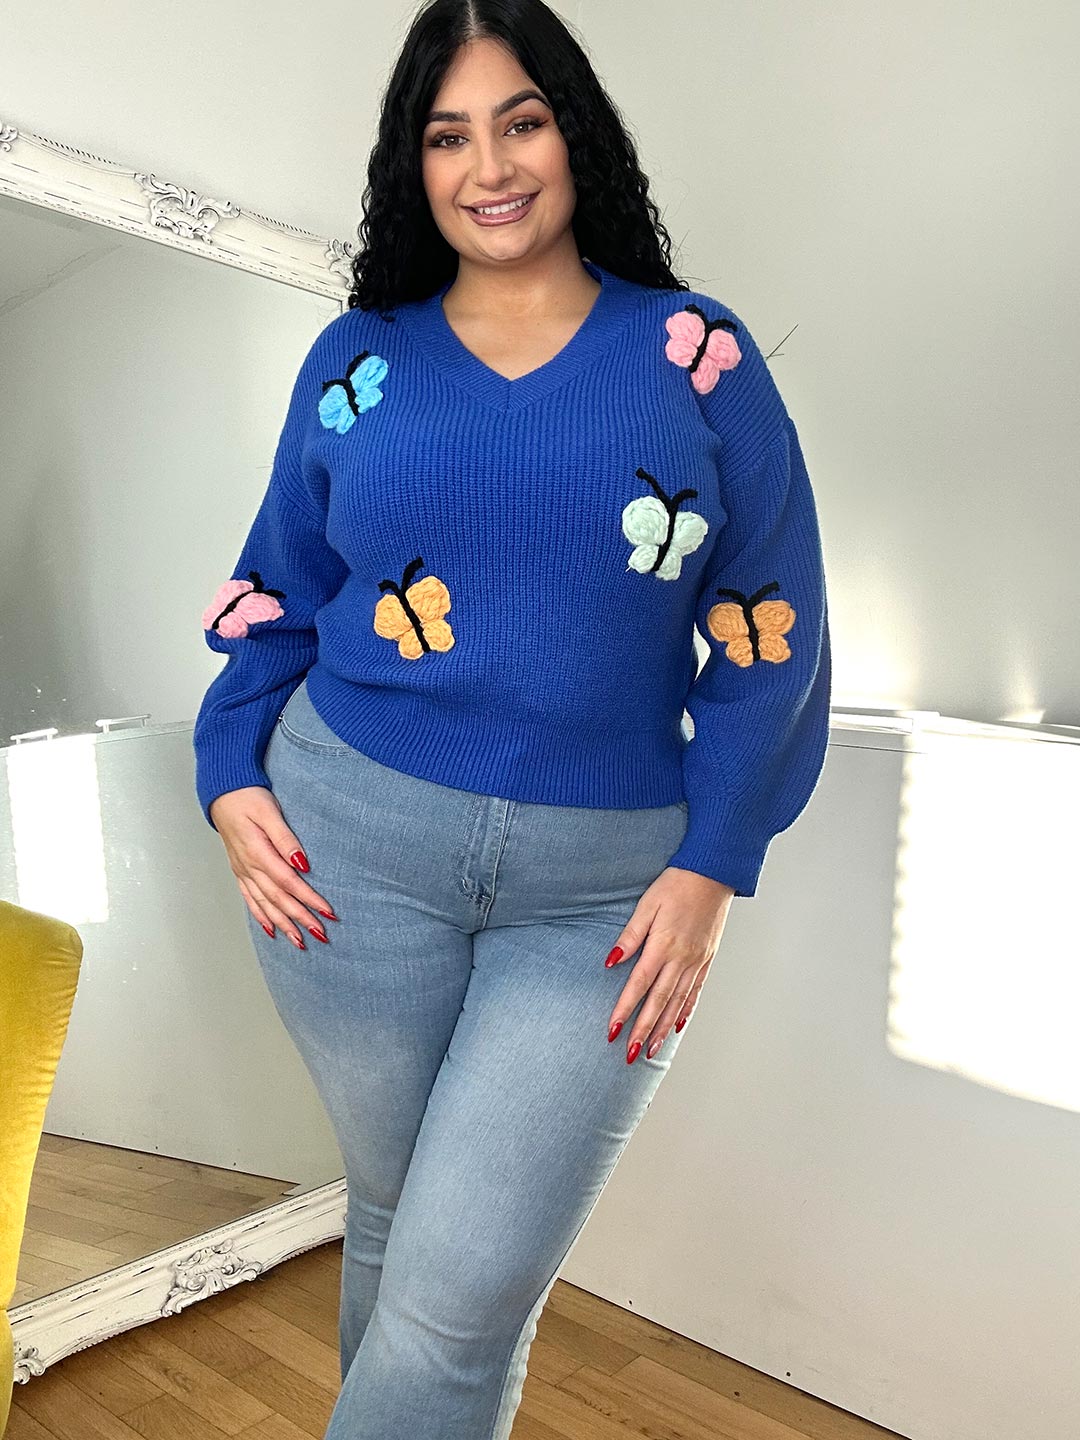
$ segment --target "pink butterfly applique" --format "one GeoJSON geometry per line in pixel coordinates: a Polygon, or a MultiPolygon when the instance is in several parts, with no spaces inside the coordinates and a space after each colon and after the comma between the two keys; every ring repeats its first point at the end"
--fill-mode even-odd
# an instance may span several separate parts
{"type": "Polygon", "coordinates": [[[682,367],[689,369],[691,382],[697,393],[708,394],[715,386],[722,371],[733,369],[741,360],[741,352],[733,334],[728,333],[736,328],[732,322],[720,317],[711,321],[696,304],[688,304],[683,310],[669,317],[665,323],[669,336],[665,349],[667,358],[682,367]]]}
{"type": "Polygon", "coordinates": [[[250,571],[249,580],[231,579],[223,583],[216,592],[213,599],[201,616],[204,630],[214,630],[224,638],[246,638],[250,624],[278,618],[285,613],[278,601],[286,597],[282,591],[264,588],[259,571],[250,571]]]}

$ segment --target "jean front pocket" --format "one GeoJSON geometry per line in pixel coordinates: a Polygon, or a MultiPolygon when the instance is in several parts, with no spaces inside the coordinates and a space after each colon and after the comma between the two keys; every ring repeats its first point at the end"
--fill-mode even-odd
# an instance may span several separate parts
{"type": "Polygon", "coordinates": [[[282,735],[292,744],[313,753],[323,753],[348,750],[349,746],[328,726],[315,709],[307,692],[306,677],[290,697],[279,717],[278,727],[282,735]]]}

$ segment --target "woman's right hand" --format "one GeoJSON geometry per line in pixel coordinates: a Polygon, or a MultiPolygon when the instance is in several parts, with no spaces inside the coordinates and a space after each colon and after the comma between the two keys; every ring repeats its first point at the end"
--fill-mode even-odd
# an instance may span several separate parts
{"type": "Polygon", "coordinates": [[[295,857],[301,869],[308,867],[299,839],[286,824],[278,801],[267,786],[250,786],[229,791],[217,797],[209,807],[210,816],[224,844],[232,870],[250,912],[271,936],[276,924],[300,948],[307,948],[298,930],[301,924],[324,943],[328,943],[324,928],[310,916],[307,906],[336,921],[332,905],[303,879],[291,857],[295,857]]]}

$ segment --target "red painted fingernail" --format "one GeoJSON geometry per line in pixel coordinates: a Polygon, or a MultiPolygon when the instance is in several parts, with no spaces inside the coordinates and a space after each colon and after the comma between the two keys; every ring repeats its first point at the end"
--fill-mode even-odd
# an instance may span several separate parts
{"type": "Polygon", "coordinates": [[[302,938],[298,938],[290,936],[297,948],[306,949],[307,948],[302,938]]]}
{"type": "Polygon", "coordinates": [[[635,1060],[642,1047],[640,1042],[635,1042],[629,1048],[627,1056],[627,1063],[632,1064],[635,1060]]]}
{"type": "Polygon", "coordinates": [[[320,907],[315,907],[318,913],[322,915],[326,918],[337,922],[339,919],[334,912],[325,910],[320,907]]]}
{"type": "Polygon", "coordinates": [[[265,932],[272,938],[274,937],[275,933],[274,928],[260,921],[265,932]]]}
{"type": "Polygon", "coordinates": [[[623,956],[624,952],[622,947],[616,945],[610,952],[605,962],[605,967],[610,967],[617,963],[623,956]]]}
{"type": "Polygon", "coordinates": [[[326,935],[319,926],[312,924],[309,928],[311,933],[319,940],[324,943],[329,943],[326,935]]]}
{"type": "Polygon", "coordinates": [[[623,1026],[623,1021],[615,1021],[612,1025],[609,1031],[608,1038],[609,1043],[613,1041],[619,1034],[623,1026]]]}
{"type": "Polygon", "coordinates": [[[298,849],[289,857],[290,863],[298,870],[305,873],[309,872],[310,866],[307,858],[302,850],[298,849]]]}
{"type": "Polygon", "coordinates": [[[681,1030],[685,1024],[688,1017],[683,1017],[678,1021],[677,1021],[674,1028],[677,1033],[681,1031],[681,1030]]]}

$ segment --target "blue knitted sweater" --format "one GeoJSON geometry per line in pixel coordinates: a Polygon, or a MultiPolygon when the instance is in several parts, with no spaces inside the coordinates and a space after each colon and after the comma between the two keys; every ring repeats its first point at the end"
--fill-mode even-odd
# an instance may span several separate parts
{"type": "Polygon", "coordinates": [[[741,318],[707,294],[641,286],[585,260],[602,287],[585,321],[555,358],[517,379],[506,379],[471,353],[451,328],[440,303],[450,281],[428,299],[398,305],[391,320],[356,308],[333,318],[316,337],[296,376],[267,487],[235,567],[202,614],[206,643],[229,658],[205,693],[194,727],[196,791],[204,813],[224,791],[270,783],[261,762],[288,697],[306,676],[313,707],[341,740],[386,766],[445,785],[521,801],[570,806],[635,808],[687,803],[686,835],[668,862],[754,895],[769,842],[796,820],[817,785],[829,734],[830,654],[824,572],[815,504],[797,434],[765,361],[741,318]],[[699,674],[694,624],[709,650],[699,674]]]}

